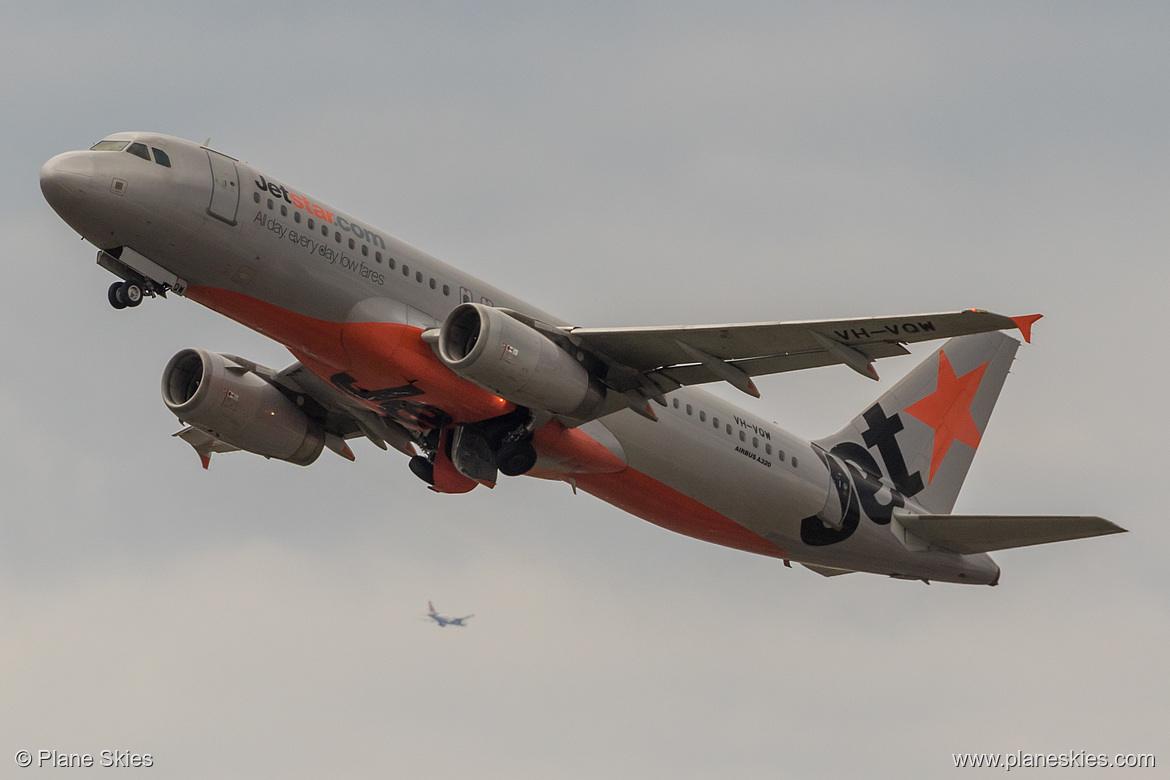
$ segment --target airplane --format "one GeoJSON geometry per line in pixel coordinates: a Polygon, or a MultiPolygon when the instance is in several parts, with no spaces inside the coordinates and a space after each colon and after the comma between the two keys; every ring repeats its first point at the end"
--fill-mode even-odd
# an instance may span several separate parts
{"type": "Polygon", "coordinates": [[[441,627],[445,627],[451,625],[461,627],[466,627],[466,621],[475,615],[469,615],[457,618],[449,618],[439,615],[435,610],[432,603],[428,600],[428,611],[427,616],[434,621],[441,627]]]}
{"type": "Polygon", "coordinates": [[[43,196],[62,219],[97,249],[97,263],[118,277],[106,294],[114,309],[136,308],[147,298],[186,297],[273,339],[289,349],[296,362],[278,371],[235,355],[184,348],[170,360],[161,377],[163,401],[186,427],[175,435],[194,447],[205,469],[214,453],[246,451],[299,465],[312,464],[325,449],[353,461],[350,442],[359,438],[404,453],[411,471],[437,494],[461,494],[520,474],[561,481],[652,523],[697,539],[802,565],[826,577],[862,571],[906,580],[997,585],[1001,572],[990,551],[1125,531],[1102,517],[951,514],[1020,342],[1003,331],[1017,330],[1026,342],[1039,315],[1009,317],[981,310],[850,319],[656,327],[581,327],[561,320],[210,146],[155,133],[121,131],[89,148],[55,155],[39,171],[43,196]],[[698,386],[721,381],[758,399],[754,377],[836,364],[876,380],[875,360],[909,354],[907,345],[945,338],[943,345],[835,434],[808,441],[698,386]]]}

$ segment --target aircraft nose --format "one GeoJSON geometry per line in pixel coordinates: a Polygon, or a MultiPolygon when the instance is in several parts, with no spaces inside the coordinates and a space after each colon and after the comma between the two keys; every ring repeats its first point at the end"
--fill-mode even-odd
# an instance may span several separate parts
{"type": "Polygon", "coordinates": [[[94,175],[94,166],[92,158],[88,152],[66,152],[52,158],[43,165],[40,172],[40,185],[44,196],[51,206],[59,213],[77,204],[84,199],[91,186],[94,175]]]}

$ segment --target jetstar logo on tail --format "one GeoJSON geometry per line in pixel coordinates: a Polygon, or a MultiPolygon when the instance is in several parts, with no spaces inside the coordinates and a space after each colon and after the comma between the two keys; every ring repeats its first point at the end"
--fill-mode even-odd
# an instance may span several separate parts
{"type": "Polygon", "coordinates": [[[981,440],[981,434],[971,413],[970,408],[988,366],[987,362],[958,378],[945,352],[940,351],[937,385],[935,392],[906,407],[904,411],[935,430],[928,483],[932,480],[954,441],[957,440],[973,448],[977,448],[981,440]]]}
{"type": "Polygon", "coordinates": [[[867,426],[862,435],[865,446],[853,441],[839,442],[828,453],[818,448],[814,450],[828,470],[835,497],[830,493],[829,504],[836,498],[836,506],[827,513],[834,520],[839,517],[839,522],[825,524],[826,518],[819,514],[802,519],[800,532],[802,542],[810,546],[824,546],[838,543],[850,537],[858,528],[862,514],[876,525],[889,525],[894,509],[906,506],[906,498],[923,491],[923,482],[919,472],[909,473],[896,434],[904,428],[898,413],[887,417],[880,404],[876,403],[862,414],[867,426]],[[868,448],[876,448],[881,455],[889,476],[888,481],[868,448]]]}

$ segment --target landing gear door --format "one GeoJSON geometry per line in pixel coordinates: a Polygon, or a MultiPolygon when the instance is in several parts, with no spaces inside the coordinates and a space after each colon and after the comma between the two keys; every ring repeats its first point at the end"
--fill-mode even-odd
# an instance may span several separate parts
{"type": "Polygon", "coordinates": [[[235,163],[231,158],[210,150],[206,150],[209,159],[212,181],[212,190],[208,213],[230,225],[236,225],[239,200],[239,190],[238,175],[235,163]]]}

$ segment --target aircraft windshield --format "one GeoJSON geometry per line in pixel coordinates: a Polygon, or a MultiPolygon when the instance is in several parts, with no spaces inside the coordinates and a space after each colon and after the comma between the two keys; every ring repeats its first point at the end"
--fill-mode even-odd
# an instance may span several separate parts
{"type": "Polygon", "coordinates": [[[91,151],[120,151],[124,149],[128,143],[128,141],[107,140],[103,140],[91,147],[91,151]]]}

